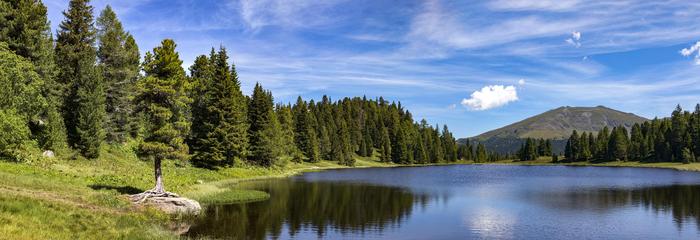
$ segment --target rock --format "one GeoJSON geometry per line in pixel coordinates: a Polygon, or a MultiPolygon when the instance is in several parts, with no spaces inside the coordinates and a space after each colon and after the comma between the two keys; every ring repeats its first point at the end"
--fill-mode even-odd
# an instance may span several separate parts
{"type": "Polygon", "coordinates": [[[201,206],[197,201],[190,199],[182,197],[149,197],[140,204],[152,206],[166,213],[171,214],[197,215],[201,212],[201,206]]]}
{"type": "Polygon", "coordinates": [[[42,155],[44,157],[51,158],[55,157],[55,153],[54,152],[50,150],[47,150],[43,152],[42,155]]]}

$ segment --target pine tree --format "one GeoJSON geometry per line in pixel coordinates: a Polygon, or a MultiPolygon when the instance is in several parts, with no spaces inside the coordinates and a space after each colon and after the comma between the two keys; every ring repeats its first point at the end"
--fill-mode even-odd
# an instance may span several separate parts
{"type": "Polygon", "coordinates": [[[692,120],[690,124],[691,125],[692,143],[693,148],[691,149],[696,157],[696,158],[700,156],[700,104],[696,104],[696,106],[692,116],[692,120]]]}
{"type": "Polygon", "coordinates": [[[161,42],[161,46],[155,48],[145,56],[143,69],[146,76],[137,83],[138,90],[136,96],[137,110],[143,113],[149,123],[146,133],[148,133],[140,144],[138,152],[139,157],[154,161],[154,168],[156,184],[154,188],[148,192],[159,194],[165,194],[162,177],[161,162],[165,160],[186,160],[189,147],[184,143],[184,139],[189,130],[189,124],[185,118],[185,111],[190,101],[185,92],[186,80],[184,69],[181,68],[182,63],[175,49],[176,45],[172,39],[166,39],[161,42]]]}
{"type": "Polygon", "coordinates": [[[391,162],[392,150],[391,146],[392,146],[389,134],[388,129],[382,125],[381,124],[381,128],[380,133],[381,131],[380,140],[380,146],[381,158],[380,158],[382,162],[391,162]]]}
{"type": "Polygon", "coordinates": [[[609,154],[610,154],[608,159],[613,160],[623,160],[623,161],[627,159],[628,146],[628,142],[626,130],[624,127],[620,126],[613,129],[609,142],[608,147],[609,154]]]}
{"type": "Polygon", "coordinates": [[[567,146],[569,150],[567,155],[565,156],[567,161],[571,162],[576,161],[579,159],[581,151],[580,148],[579,136],[576,130],[574,130],[571,135],[567,144],[567,146]]]}
{"type": "Polygon", "coordinates": [[[65,19],[59,26],[56,48],[56,57],[59,68],[59,82],[65,86],[67,90],[65,96],[64,111],[69,143],[75,146],[84,157],[95,158],[99,156],[99,149],[104,137],[103,127],[105,112],[105,97],[103,81],[95,65],[96,61],[95,38],[96,33],[93,20],[92,9],[88,0],[70,0],[68,11],[63,12],[65,19]]]}
{"type": "Polygon", "coordinates": [[[584,161],[589,161],[592,156],[591,149],[590,151],[589,143],[588,134],[584,132],[584,133],[581,134],[581,138],[579,140],[579,149],[580,153],[579,156],[579,160],[584,161]]]}
{"type": "Polygon", "coordinates": [[[671,118],[672,125],[671,126],[671,137],[670,142],[672,154],[672,161],[679,161],[683,158],[682,153],[683,148],[686,148],[686,142],[684,137],[687,132],[687,120],[683,115],[683,111],[679,104],[673,112],[671,118]]]}
{"type": "Polygon", "coordinates": [[[302,100],[299,96],[296,103],[294,106],[295,136],[295,142],[297,146],[303,153],[304,157],[306,157],[307,161],[314,162],[320,161],[319,144],[316,134],[311,124],[312,113],[308,112],[307,103],[302,100]]]}
{"type": "Polygon", "coordinates": [[[66,146],[66,135],[64,121],[59,111],[62,104],[62,94],[61,87],[56,84],[56,67],[54,61],[53,41],[47,16],[47,8],[41,1],[29,0],[19,0],[15,1],[0,1],[0,41],[7,43],[8,49],[32,62],[34,71],[39,75],[43,83],[40,90],[47,102],[46,106],[34,113],[39,121],[33,121],[35,132],[33,137],[37,139],[41,147],[45,149],[60,149],[66,146]]]}
{"type": "Polygon", "coordinates": [[[250,154],[247,158],[256,165],[266,166],[281,165],[280,156],[281,158],[281,149],[279,145],[281,137],[280,136],[281,129],[273,108],[273,101],[271,93],[265,91],[259,83],[256,83],[248,109],[249,131],[248,130],[250,154]]]}
{"type": "Polygon", "coordinates": [[[608,127],[606,126],[599,132],[596,138],[597,146],[596,145],[596,150],[595,152],[597,153],[594,157],[599,160],[603,161],[608,159],[609,154],[608,153],[608,144],[610,135],[608,127]]]}
{"type": "Polygon", "coordinates": [[[632,126],[631,131],[631,135],[628,154],[629,155],[629,159],[635,161],[639,161],[643,159],[644,155],[642,148],[642,144],[644,143],[643,134],[642,136],[641,126],[636,123],[632,126]]]}
{"type": "Polygon", "coordinates": [[[197,125],[192,134],[196,140],[193,145],[194,155],[192,161],[199,165],[210,167],[225,165],[231,166],[237,162],[246,158],[248,151],[248,138],[247,101],[240,90],[240,86],[234,66],[229,66],[227,53],[225,48],[221,47],[218,52],[211,51],[208,67],[203,58],[198,58],[199,62],[195,66],[192,76],[197,76],[197,84],[192,92],[203,92],[193,101],[192,118],[197,125]]]}
{"type": "Polygon", "coordinates": [[[447,125],[443,125],[442,138],[441,137],[445,151],[445,159],[449,161],[456,161],[457,159],[457,145],[454,138],[451,133],[448,129],[447,125]]]}
{"type": "MultiPolygon", "coordinates": [[[[190,107],[190,111],[192,115],[192,122],[191,131],[187,141],[194,155],[192,160],[196,163],[198,161],[197,157],[197,153],[205,148],[204,143],[202,140],[207,138],[207,134],[210,132],[211,124],[206,124],[213,121],[213,116],[210,116],[207,109],[213,100],[213,94],[208,90],[212,88],[213,82],[213,71],[210,59],[205,55],[196,56],[194,63],[189,67],[190,75],[190,81],[193,87],[191,89],[192,103],[190,107]]],[[[212,47],[212,57],[216,54],[212,47]]]]}
{"type": "Polygon", "coordinates": [[[295,137],[294,132],[294,124],[292,111],[291,106],[287,105],[276,105],[276,115],[277,115],[281,130],[280,137],[280,146],[283,154],[293,158],[301,154],[297,148],[294,142],[295,137]]]}
{"type": "Polygon", "coordinates": [[[138,74],[138,48],[134,42],[129,41],[129,45],[126,44],[131,35],[123,30],[122,25],[112,8],[108,5],[102,12],[97,20],[99,47],[97,54],[101,69],[103,79],[106,86],[106,118],[105,129],[107,141],[120,143],[124,142],[130,131],[129,124],[132,115],[131,111],[132,109],[129,98],[132,89],[129,89],[138,74]],[[134,62],[134,51],[136,60],[134,62]]]}
{"type": "Polygon", "coordinates": [[[484,145],[482,143],[478,143],[476,153],[476,162],[481,163],[486,162],[488,158],[488,155],[484,145]]]}
{"type": "Polygon", "coordinates": [[[567,161],[571,161],[572,158],[573,160],[573,154],[571,146],[571,139],[569,138],[566,143],[564,153],[564,159],[567,161]]]}

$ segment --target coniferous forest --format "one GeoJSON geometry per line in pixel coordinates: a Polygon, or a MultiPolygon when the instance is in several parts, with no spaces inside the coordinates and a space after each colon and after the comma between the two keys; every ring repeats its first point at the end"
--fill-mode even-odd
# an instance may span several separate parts
{"type": "Polygon", "coordinates": [[[233,58],[222,45],[198,57],[186,72],[182,65],[175,40],[165,39],[141,58],[138,45],[133,36],[123,27],[116,14],[109,6],[96,16],[89,0],[71,0],[55,35],[50,30],[46,8],[40,0],[0,1],[0,52],[2,59],[0,114],[4,131],[0,135],[0,152],[3,157],[19,161],[29,161],[33,156],[29,152],[48,150],[61,154],[75,152],[90,160],[100,157],[100,146],[138,140],[138,158],[155,161],[157,172],[163,160],[189,161],[195,166],[207,168],[235,167],[243,165],[282,166],[288,161],[311,162],[330,160],[352,167],[356,157],[371,157],[398,164],[421,164],[454,162],[461,159],[482,162],[497,160],[500,156],[489,154],[482,145],[458,145],[447,126],[430,125],[426,120],[416,121],[400,102],[390,102],[383,98],[349,97],[334,100],[327,96],[317,100],[299,98],[293,103],[277,103],[272,93],[257,82],[251,94],[241,92],[241,82],[255,79],[239,79],[233,58]]]}
{"type": "Polygon", "coordinates": [[[664,162],[677,162],[688,163],[697,161],[700,154],[700,104],[697,104],[693,113],[685,111],[678,105],[670,118],[656,119],[640,124],[634,124],[629,130],[622,126],[616,127],[611,130],[606,127],[597,133],[589,132],[578,133],[574,131],[569,138],[566,145],[563,161],[567,162],[588,161],[596,162],[617,161],[664,162]]]}

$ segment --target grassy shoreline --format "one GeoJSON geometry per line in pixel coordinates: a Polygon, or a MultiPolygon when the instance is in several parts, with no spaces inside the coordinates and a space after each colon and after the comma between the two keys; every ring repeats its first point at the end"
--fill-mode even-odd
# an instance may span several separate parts
{"type": "MultiPolygon", "coordinates": [[[[151,163],[138,160],[133,153],[133,145],[127,144],[121,146],[106,146],[100,159],[90,160],[67,156],[30,163],[15,163],[0,161],[0,235],[13,239],[91,239],[97,236],[107,239],[123,238],[132,239],[175,239],[179,237],[167,228],[175,219],[152,209],[136,208],[127,201],[126,195],[140,192],[151,188],[153,183],[151,163]],[[27,232],[27,226],[37,230],[27,232]]],[[[315,163],[290,163],[285,166],[271,169],[251,166],[213,170],[195,168],[185,163],[166,162],[164,166],[165,187],[169,191],[209,204],[256,201],[270,198],[265,192],[235,188],[240,182],[287,177],[307,172],[351,168],[327,160],[315,163]]],[[[422,165],[402,165],[378,162],[375,158],[357,158],[355,168],[386,167],[410,167],[463,164],[532,165],[634,167],[664,168],[687,171],[700,171],[700,164],[616,162],[602,163],[552,163],[547,159],[524,162],[507,160],[490,163],[476,163],[469,161],[422,165]]]]}
{"type": "Polygon", "coordinates": [[[672,162],[657,162],[653,163],[639,162],[628,162],[618,161],[597,163],[585,162],[559,163],[553,163],[548,159],[539,159],[532,161],[527,161],[505,160],[489,163],[483,163],[485,164],[508,165],[540,166],[576,166],[599,167],[623,167],[646,168],[673,169],[672,170],[700,172],[700,163],[691,163],[687,164],[672,162]]]}

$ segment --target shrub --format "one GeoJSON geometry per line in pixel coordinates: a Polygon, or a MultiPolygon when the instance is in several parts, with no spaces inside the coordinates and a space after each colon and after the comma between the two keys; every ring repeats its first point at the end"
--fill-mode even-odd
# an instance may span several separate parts
{"type": "Polygon", "coordinates": [[[34,142],[30,140],[30,131],[24,118],[18,114],[13,110],[0,110],[0,136],[0,158],[8,159],[12,161],[30,161],[37,158],[36,152],[38,151],[34,142]]]}

